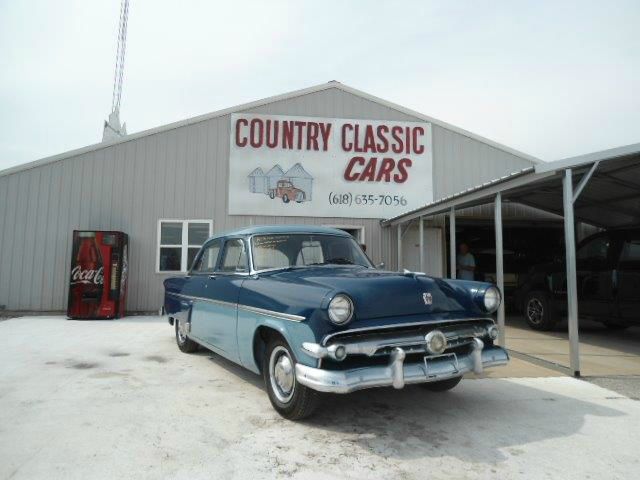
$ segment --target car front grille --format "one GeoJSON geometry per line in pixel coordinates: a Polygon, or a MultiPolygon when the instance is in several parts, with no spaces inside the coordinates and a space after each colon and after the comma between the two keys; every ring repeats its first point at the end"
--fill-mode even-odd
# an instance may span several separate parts
{"type": "Polygon", "coordinates": [[[493,343],[487,338],[487,328],[494,323],[489,318],[471,321],[442,324],[434,323],[386,329],[382,328],[342,332],[331,336],[325,340],[324,345],[328,347],[336,344],[345,345],[349,352],[346,359],[341,362],[325,358],[322,362],[323,368],[334,369],[338,370],[386,364],[392,351],[398,347],[403,349],[407,357],[405,362],[422,361],[427,355],[425,336],[431,331],[437,329],[444,333],[447,339],[447,347],[444,353],[466,353],[474,338],[479,338],[489,343],[493,343]]]}

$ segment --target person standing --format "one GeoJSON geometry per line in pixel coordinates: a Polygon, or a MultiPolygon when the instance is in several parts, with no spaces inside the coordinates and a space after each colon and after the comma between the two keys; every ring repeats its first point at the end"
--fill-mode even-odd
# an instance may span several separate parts
{"type": "Polygon", "coordinates": [[[457,278],[464,280],[474,280],[474,273],[476,265],[474,256],[470,253],[468,244],[462,242],[459,247],[459,253],[457,257],[457,278]]]}

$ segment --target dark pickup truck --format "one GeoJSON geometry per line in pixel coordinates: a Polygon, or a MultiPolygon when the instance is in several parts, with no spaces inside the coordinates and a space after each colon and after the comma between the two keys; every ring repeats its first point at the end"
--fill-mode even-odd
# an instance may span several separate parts
{"type": "MultiPolygon", "coordinates": [[[[624,328],[633,325],[640,325],[640,228],[608,230],[588,237],[578,244],[576,254],[578,309],[580,317],[596,320],[613,329],[624,328]]],[[[566,265],[563,258],[550,263],[534,266],[527,275],[521,277],[515,295],[516,304],[520,307],[529,326],[537,330],[551,330],[567,310],[566,287],[566,265]]]]}

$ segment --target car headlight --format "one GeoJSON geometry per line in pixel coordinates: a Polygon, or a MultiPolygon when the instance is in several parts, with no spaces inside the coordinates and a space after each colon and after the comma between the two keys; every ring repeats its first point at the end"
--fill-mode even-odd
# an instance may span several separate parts
{"type": "Polygon", "coordinates": [[[346,295],[342,294],[338,294],[330,301],[328,308],[328,315],[331,322],[337,325],[343,325],[349,322],[353,315],[353,301],[346,295]]]}
{"type": "Polygon", "coordinates": [[[484,294],[483,301],[484,307],[487,312],[492,313],[496,311],[500,305],[501,301],[501,295],[499,289],[496,287],[492,286],[486,289],[484,294]]]}

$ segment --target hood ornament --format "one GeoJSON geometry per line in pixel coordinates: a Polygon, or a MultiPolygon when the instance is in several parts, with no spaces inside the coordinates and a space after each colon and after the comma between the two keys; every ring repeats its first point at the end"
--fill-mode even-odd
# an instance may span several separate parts
{"type": "Polygon", "coordinates": [[[422,294],[422,298],[423,300],[425,305],[431,305],[433,304],[433,300],[432,295],[430,292],[425,292],[422,294]]]}

